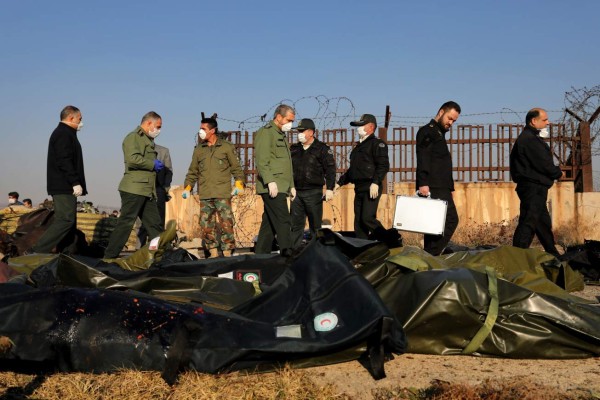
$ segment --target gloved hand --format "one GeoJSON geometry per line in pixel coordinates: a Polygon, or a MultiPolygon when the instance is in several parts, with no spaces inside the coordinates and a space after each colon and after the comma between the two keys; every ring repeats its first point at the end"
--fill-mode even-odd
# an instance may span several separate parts
{"type": "Polygon", "coordinates": [[[269,182],[268,185],[268,189],[269,195],[271,198],[275,198],[277,196],[278,192],[278,188],[276,182],[269,182]]]}
{"type": "Polygon", "coordinates": [[[332,190],[326,190],[325,199],[327,201],[329,201],[333,199],[334,195],[334,191],[332,190]]]}
{"type": "Polygon", "coordinates": [[[244,189],[244,185],[242,181],[236,180],[234,186],[234,187],[231,193],[232,196],[239,195],[237,194],[243,193],[244,189]]]}
{"type": "Polygon", "coordinates": [[[191,196],[191,186],[189,185],[188,184],[185,188],[183,193],[182,194],[182,198],[185,199],[186,199],[191,196]]]}
{"type": "Polygon", "coordinates": [[[291,202],[292,200],[293,202],[296,197],[297,193],[295,188],[291,188],[290,190],[291,200],[291,202]]]}
{"type": "Polygon", "coordinates": [[[154,162],[154,170],[158,172],[162,170],[164,167],[164,165],[159,159],[155,159],[154,162]]]}
{"type": "Polygon", "coordinates": [[[370,186],[370,198],[373,199],[377,198],[377,197],[379,193],[379,185],[372,183],[370,186]]]}
{"type": "Polygon", "coordinates": [[[81,196],[83,193],[83,189],[81,185],[77,185],[73,186],[73,195],[77,197],[81,196]]]}
{"type": "Polygon", "coordinates": [[[338,192],[341,186],[340,185],[336,183],[334,187],[333,192],[336,193],[338,192]]]}

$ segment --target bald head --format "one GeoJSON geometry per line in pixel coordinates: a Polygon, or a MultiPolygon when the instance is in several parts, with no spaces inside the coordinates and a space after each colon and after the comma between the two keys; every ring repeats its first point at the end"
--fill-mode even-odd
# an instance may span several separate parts
{"type": "Polygon", "coordinates": [[[539,130],[546,128],[549,124],[547,113],[544,109],[540,108],[533,108],[527,113],[526,118],[526,125],[539,130]]]}

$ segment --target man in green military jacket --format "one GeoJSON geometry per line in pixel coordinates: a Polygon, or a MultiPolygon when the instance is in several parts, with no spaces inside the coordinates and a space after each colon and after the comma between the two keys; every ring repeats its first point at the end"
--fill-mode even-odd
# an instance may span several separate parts
{"type": "Polygon", "coordinates": [[[211,257],[218,257],[218,248],[220,247],[224,257],[231,256],[235,246],[234,232],[233,227],[234,221],[230,198],[244,189],[245,176],[239,162],[235,147],[232,143],[219,137],[217,121],[213,118],[204,118],[201,122],[201,128],[198,133],[199,142],[194,151],[192,160],[185,178],[183,199],[189,198],[191,189],[197,182],[200,201],[200,226],[203,233],[205,247],[209,252],[211,257]],[[231,191],[231,180],[232,174],[235,180],[235,188],[231,191]],[[221,223],[217,225],[217,216],[221,223]]]}
{"type": "Polygon", "coordinates": [[[285,134],[290,131],[295,117],[295,110],[290,106],[281,103],[275,110],[273,120],[259,130],[256,134],[254,141],[255,164],[258,172],[256,187],[257,194],[261,195],[264,206],[264,210],[254,253],[261,254],[267,254],[271,252],[273,240],[276,234],[281,255],[286,256],[291,255],[292,248],[291,229],[291,218],[287,202],[287,197],[290,193],[292,202],[296,195],[292,171],[292,163],[288,139],[285,134]]]}
{"type": "Polygon", "coordinates": [[[122,146],[124,157],[125,171],[119,186],[119,191],[121,198],[121,213],[115,228],[110,237],[108,245],[105,251],[104,258],[117,258],[127,241],[136,219],[139,217],[146,228],[150,238],[155,238],[163,231],[156,201],[156,173],[164,168],[164,164],[157,158],[157,153],[155,149],[154,139],[159,135],[162,124],[162,119],[156,112],[150,111],[144,115],[139,126],[127,135],[124,140],[122,146]]]}

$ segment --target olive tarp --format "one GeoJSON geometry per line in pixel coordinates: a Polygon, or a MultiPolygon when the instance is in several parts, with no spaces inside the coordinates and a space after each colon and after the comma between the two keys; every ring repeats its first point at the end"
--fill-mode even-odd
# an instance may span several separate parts
{"type": "Polygon", "coordinates": [[[289,260],[277,255],[246,255],[223,259],[198,260],[183,250],[167,251],[160,257],[144,248],[131,259],[110,261],[74,256],[50,256],[36,269],[26,256],[9,260],[9,265],[26,274],[10,278],[8,283],[0,284],[0,336],[7,336],[16,344],[0,358],[0,367],[6,369],[41,367],[66,371],[110,371],[124,367],[163,371],[164,378],[171,382],[179,370],[190,369],[206,372],[268,368],[288,362],[301,367],[361,358],[376,378],[384,377],[383,362],[385,353],[471,354],[521,358],[576,358],[600,355],[600,308],[568,293],[581,287],[582,278],[565,263],[539,250],[504,247],[481,251],[464,251],[435,258],[414,247],[389,248],[381,243],[345,237],[323,229],[318,238],[289,260]]]}

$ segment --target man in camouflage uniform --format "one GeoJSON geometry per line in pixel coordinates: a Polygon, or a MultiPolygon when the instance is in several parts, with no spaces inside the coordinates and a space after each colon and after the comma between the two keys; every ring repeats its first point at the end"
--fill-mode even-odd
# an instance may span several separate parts
{"type": "Polygon", "coordinates": [[[204,118],[201,122],[201,128],[198,133],[200,141],[194,150],[193,157],[185,179],[183,198],[187,199],[190,195],[191,188],[198,182],[198,192],[200,200],[200,225],[206,248],[210,252],[210,257],[218,257],[219,246],[225,257],[231,256],[235,246],[231,200],[232,195],[236,195],[244,189],[245,176],[239,162],[235,147],[232,143],[219,137],[217,130],[217,121],[213,118],[204,118]],[[235,177],[235,188],[231,191],[231,176],[235,177]]]}

